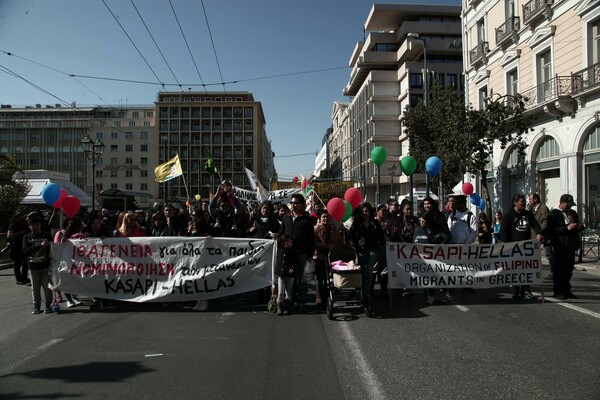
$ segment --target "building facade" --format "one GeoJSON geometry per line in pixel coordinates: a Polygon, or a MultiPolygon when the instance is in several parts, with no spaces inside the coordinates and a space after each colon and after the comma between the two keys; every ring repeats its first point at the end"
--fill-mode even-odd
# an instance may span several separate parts
{"type": "Polygon", "coordinates": [[[575,197],[578,210],[588,224],[595,227],[599,224],[600,181],[600,8],[597,0],[463,0],[464,41],[468,56],[465,60],[465,71],[468,101],[477,107],[485,107],[485,103],[501,96],[520,94],[525,97],[527,112],[533,119],[533,131],[524,137],[527,147],[524,154],[515,148],[502,149],[497,145],[491,158],[488,186],[493,192],[494,208],[506,209],[510,204],[510,197],[518,193],[527,194],[537,192],[549,207],[557,207],[562,193],[570,193],[575,197]]]}
{"type": "MultiPolygon", "coordinates": [[[[460,91],[464,89],[462,70],[462,41],[460,15],[460,6],[446,6],[394,4],[374,4],[365,23],[365,39],[355,45],[349,64],[352,68],[349,81],[342,94],[353,97],[349,104],[335,103],[333,108],[332,167],[341,170],[342,178],[354,180],[370,201],[375,201],[376,184],[378,179],[377,167],[370,161],[370,153],[375,146],[383,146],[387,153],[387,161],[380,166],[381,193],[393,192],[392,187],[401,193],[409,193],[408,177],[398,174],[388,174],[388,168],[392,163],[398,165],[399,160],[409,152],[408,137],[403,131],[400,120],[406,107],[428,98],[431,88],[436,84],[449,85],[460,91]]],[[[414,179],[417,185],[424,182],[424,176],[415,175],[414,179]]]]}
{"type": "Polygon", "coordinates": [[[265,119],[261,103],[254,100],[253,95],[247,92],[160,92],[156,101],[159,153],[160,164],[179,154],[185,179],[179,178],[160,184],[157,197],[164,199],[194,197],[197,193],[203,198],[208,198],[210,193],[215,193],[217,185],[223,180],[229,180],[236,186],[251,189],[244,168],[251,169],[266,188],[275,174],[271,144],[266,135],[265,119]],[[211,176],[204,168],[209,153],[212,157],[219,173],[211,176]]]}
{"type": "Polygon", "coordinates": [[[85,107],[38,104],[34,106],[15,107],[3,104],[0,110],[0,151],[4,154],[14,154],[17,164],[24,170],[33,170],[44,169],[68,174],[71,181],[88,195],[92,196],[92,181],[95,180],[96,189],[94,194],[99,195],[104,189],[113,188],[127,189],[139,192],[138,203],[140,207],[149,206],[152,194],[156,192],[157,186],[154,180],[153,170],[158,160],[158,151],[157,138],[154,128],[154,106],[124,107],[85,107]],[[95,164],[95,179],[92,179],[92,167],[81,146],[81,141],[88,134],[93,140],[100,139],[105,145],[104,152],[95,164]]]}

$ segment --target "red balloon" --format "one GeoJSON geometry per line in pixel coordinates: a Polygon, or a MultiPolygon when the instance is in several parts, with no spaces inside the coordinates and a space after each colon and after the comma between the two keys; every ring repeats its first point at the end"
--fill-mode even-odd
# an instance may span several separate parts
{"type": "Polygon", "coordinates": [[[60,195],[56,202],[53,204],[52,205],[53,208],[57,209],[61,208],[62,204],[62,202],[67,195],[66,189],[62,188],[60,190],[60,195]]]}
{"type": "Polygon", "coordinates": [[[296,183],[297,183],[299,179],[297,178],[299,177],[295,176],[293,178],[293,182],[296,183]]]}
{"type": "Polygon", "coordinates": [[[352,187],[348,189],[347,189],[344,196],[344,200],[348,201],[354,210],[362,201],[362,194],[361,192],[358,188],[352,187]]]}
{"type": "Polygon", "coordinates": [[[469,182],[465,182],[462,186],[462,191],[465,195],[469,196],[474,192],[474,188],[472,184],[469,182]]]}
{"type": "Polygon", "coordinates": [[[346,205],[341,198],[336,197],[329,200],[327,204],[327,210],[331,217],[337,221],[341,221],[343,217],[346,210],[346,205]]]}
{"type": "Polygon", "coordinates": [[[67,217],[72,218],[79,212],[80,208],[80,202],[78,198],[74,196],[70,195],[68,195],[63,199],[61,207],[63,211],[67,216],[67,217]]]}

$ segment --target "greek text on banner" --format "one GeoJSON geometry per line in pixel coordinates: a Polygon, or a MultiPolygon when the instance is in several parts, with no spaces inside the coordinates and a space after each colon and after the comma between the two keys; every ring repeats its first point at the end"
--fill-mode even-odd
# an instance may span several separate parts
{"type": "Polygon", "coordinates": [[[58,289],[64,292],[103,298],[140,302],[151,301],[185,301],[223,297],[259,289],[271,285],[275,249],[274,240],[189,237],[137,237],[133,238],[80,239],[52,245],[51,252],[53,280],[58,289]]]}
{"type": "Polygon", "coordinates": [[[542,274],[541,252],[537,241],[525,241],[492,245],[476,244],[437,245],[402,243],[387,243],[386,250],[390,288],[459,288],[463,287],[478,288],[500,287],[514,285],[530,285],[541,284],[543,279],[542,274]]]}

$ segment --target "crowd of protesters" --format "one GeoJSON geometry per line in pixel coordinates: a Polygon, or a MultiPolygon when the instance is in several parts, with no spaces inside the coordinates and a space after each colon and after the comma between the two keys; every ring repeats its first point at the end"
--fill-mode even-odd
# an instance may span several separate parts
{"type": "MultiPolygon", "coordinates": [[[[116,216],[105,210],[82,213],[64,221],[62,228],[52,237],[41,213],[17,214],[9,228],[7,239],[12,245],[10,250],[17,284],[32,286],[33,314],[52,313],[53,296],[49,288],[50,244],[78,238],[195,236],[204,237],[258,238],[277,240],[276,279],[278,316],[306,310],[308,286],[304,280],[304,268],[314,262],[315,273],[315,307],[323,307],[328,294],[327,275],[328,252],[342,242],[353,247],[362,270],[362,299],[367,304],[375,294],[375,282],[379,282],[381,298],[387,298],[387,270],[385,256],[385,245],[387,241],[398,242],[444,244],[498,243],[536,238],[547,246],[558,247],[564,255],[552,261],[555,296],[562,299],[575,298],[569,283],[572,274],[574,253],[578,246],[579,232],[583,229],[576,212],[570,209],[575,204],[571,195],[562,195],[558,208],[549,213],[540,206],[538,195],[532,196],[533,202],[527,208],[524,195],[515,196],[511,207],[503,213],[496,211],[493,223],[483,211],[476,216],[467,208],[467,196],[452,194],[443,208],[430,196],[415,206],[407,198],[400,203],[393,197],[376,207],[366,202],[355,208],[351,219],[344,223],[334,220],[321,204],[307,212],[305,198],[300,194],[293,194],[289,205],[268,201],[252,204],[241,201],[233,195],[230,182],[224,180],[213,199],[202,201],[199,206],[177,208],[170,204],[155,207],[149,210],[123,211],[116,216]],[[46,307],[42,310],[42,299],[46,307]]],[[[453,301],[449,290],[425,290],[428,304],[453,301]]],[[[533,299],[530,288],[517,286],[512,289],[514,299],[533,299]]],[[[82,304],[75,294],[63,293],[68,308],[82,304]]],[[[193,310],[207,310],[207,301],[198,301],[193,310]]],[[[92,308],[99,308],[107,303],[101,299],[93,299],[92,308]]],[[[266,291],[260,291],[260,300],[266,299],[266,291]]],[[[411,296],[413,292],[405,290],[404,295],[411,296]]]]}

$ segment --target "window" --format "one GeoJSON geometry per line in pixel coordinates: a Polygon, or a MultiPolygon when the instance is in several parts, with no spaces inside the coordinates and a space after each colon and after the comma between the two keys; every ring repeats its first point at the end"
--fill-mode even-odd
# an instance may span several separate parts
{"type": "Polygon", "coordinates": [[[140,170],[140,177],[148,177],[148,171],[146,170],[140,170]]]}
{"type": "Polygon", "coordinates": [[[538,55],[536,60],[537,64],[536,69],[537,67],[538,93],[537,92],[538,104],[552,97],[552,67],[551,52],[549,48],[538,55]]]}
{"type": "Polygon", "coordinates": [[[118,188],[118,184],[116,183],[111,183],[110,188],[112,189],[116,189],[118,188]]]}
{"type": "Polygon", "coordinates": [[[446,77],[446,85],[456,90],[458,90],[458,75],[456,74],[447,74],[446,77]]]}
{"type": "Polygon", "coordinates": [[[589,40],[588,61],[588,65],[592,65],[600,62],[600,18],[591,23],[590,25],[588,37],[592,39],[589,40]]]}
{"type": "MultiPolygon", "coordinates": [[[[103,132],[96,132],[96,139],[103,139],[103,132]]],[[[49,138],[48,138],[49,140],[51,139],[49,138]]]]}
{"type": "Polygon", "coordinates": [[[150,121],[144,121],[143,123],[143,127],[150,127],[150,121]]]}
{"type": "Polygon", "coordinates": [[[140,133],[140,139],[147,140],[148,138],[148,133],[147,131],[143,131],[141,132],[140,133]]]}
{"type": "Polygon", "coordinates": [[[477,42],[478,44],[486,41],[486,32],[485,21],[482,17],[477,23],[477,42]]]}
{"type": "Polygon", "coordinates": [[[127,152],[132,152],[133,150],[133,145],[131,144],[127,144],[125,150],[127,152]]]}
{"type": "Polygon", "coordinates": [[[95,173],[96,178],[102,178],[103,176],[103,170],[96,170],[95,173]]]}
{"type": "Polygon", "coordinates": [[[146,183],[141,183],[140,186],[140,190],[145,191],[149,190],[148,189],[148,184],[146,183]]]}
{"type": "Polygon", "coordinates": [[[139,111],[133,111],[132,113],[132,117],[135,118],[139,118],[139,111]]]}
{"type": "Polygon", "coordinates": [[[111,145],[110,148],[110,152],[118,152],[118,145],[111,145]]]}
{"type": "Polygon", "coordinates": [[[251,107],[245,107],[244,110],[244,117],[247,118],[253,118],[253,108],[251,107]]]}
{"type": "Polygon", "coordinates": [[[147,152],[148,150],[148,145],[146,144],[142,144],[140,147],[140,151],[147,152]]]}
{"type": "Polygon", "coordinates": [[[178,118],[179,113],[179,109],[177,108],[171,108],[171,118],[178,118]]]}
{"type": "Polygon", "coordinates": [[[125,160],[126,165],[132,165],[133,163],[133,158],[129,157],[128,156],[125,160]]]}
{"type": "Polygon", "coordinates": [[[111,139],[118,139],[118,132],[111,132],[111,139]]]}
{"type": "Polygon", "coordinates": [[[118,176],[118,171],[116,170],[111,170],[110,173],[110,177],[113,178],[119,177],[118,176]]]}
{"type": "Polygon", "coordinates": [[[133,175],[133,171],[129,170],[126,170],[125,173],[125,177],[132,177],[133,175]]]}
{"type": "Polygon", "coordinates": [[[410,76],[410,87],[413,88],[422,88],[423,86],[423,81],[422,74],[418,73],[411,73],[410,76]]]}
{"type": "Polygon", "coordinates": [[[479,89],[478,94],[478,99],[479,109],[481,110],[485,110],[486,108],[486,102],[488,95],[487,86],[484,86],[479,89]]]}
{"type": "Polygon", "coordinates": [[[131,183],[126,183],[125,185],[125,189],[128,190],[133,190],[133,184],[131,183]]]}
{"type": "Polygon", "coordinates": [[[118,127],[122,126],[121,125],[121,121],[114,121],[113,124],[113,126],[118,127]]]}
{"type": "Polygon", "coordinates": [[[251,133],[245,133],[244,136],[244,144],[248,145],[252,145],[253,143],[253,134],[251,133]]]}
{"type": "Polygon", "coordinates": [[[110,159],[110,164],[113,165],[118,165],[118,158],[114,157],[113,157],[111,158],[110,159]]]}
{"type": "Polygon", "coordinates": [[[136,121],[129,121],[128,126],[131,127],[135,127],[136,125],[136,121]]]}
{"type": "Polygon", "coordinates": [[[171,121],[170,126],[170,130],[174,131],[179,130],[179,121],[171,121]]]}
{"type": "Polygon", "coordinates": [[[517,69],[515,68],[507,73],[506,81],[507,94],[512,95],[516,95],[518,92],[518,78],[517,69]]]}
{"type": "Polygon", "coordinates": [[[141,157],[140,160],[140,164],[143,165],[147,165],[148,163],[148,158],[146,157],[141,157]]]}
{"type": "Polygon", "coordinates": [[[128,139],[133,139],[133,132],[125,132],[125,138],[128,139]]]}

